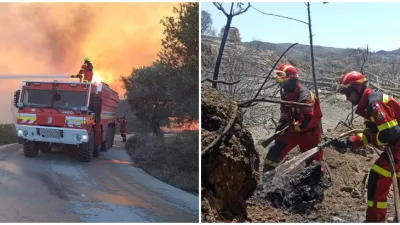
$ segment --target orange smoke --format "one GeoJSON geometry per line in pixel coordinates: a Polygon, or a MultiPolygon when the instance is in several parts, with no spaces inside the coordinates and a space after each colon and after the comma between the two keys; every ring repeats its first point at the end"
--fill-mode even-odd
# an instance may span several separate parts
{"type": "MultiPolygon", "coordinates": [[[[124,90],[120,81],[120,75],[126,76],[130,74],[133,67],[137,67],[149,65],[158,58],[157,54],[161,47],[161,41],[164,37],[164,27],[159,21],[164,17],[173,15],[173,5],[178,7],[179,3],[54,3],[0,3],[0,26],[2,31],[0,37],[0,75],[5,74],[48,74],[51,80],[51,74],[58,75],[66,75],[77,74],[83,61],[84,57],[89,57],[94,67],[94,76],[97,81],[101,80],[107,83],[123,97],[124,90]]],[[[0,100],[0,104],[10,104],[14,90],[20,87],[21,80],[0,80],[0,94],[5,97],[0,100]]],[[[11,121],[11,114],[8,110],[6,113],[0,111],[0,123],[11,121]]]]}
{"type": "Polygon", "coordinates": [[[199,130],[199,122],[197,121],[189,122],[189,120],[188,119],[184,119],[183,123],[178,123],[176,122],[176,118],[170,117],[168,118],[170,122],[169,126],[162,126],[161,129],[162,130],[165,132],[182,132],[186,130],[190,130],[197,131],[199,130]]]}

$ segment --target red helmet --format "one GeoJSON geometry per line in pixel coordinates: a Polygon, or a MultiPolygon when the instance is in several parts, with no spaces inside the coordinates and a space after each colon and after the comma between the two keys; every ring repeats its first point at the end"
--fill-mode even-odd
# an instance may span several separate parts
{"type": "Polygon", "coordinates": [[[281,64],[275,72],[275,77],[277,82],[280,83],[287,81],[291,79],[297,79],[298,77],[296,68],[289,64],[281,64]]]}
{"type": "Polygon", "coordinates": [[[367,84],[368,81],[362,73],[356,71],[352,71],[345,74],[343,74],[339,84],[338,92],[342,93],[345,90],[349,88],[352,88],[355,89],[359,94],[364,84],[367,84]]]}

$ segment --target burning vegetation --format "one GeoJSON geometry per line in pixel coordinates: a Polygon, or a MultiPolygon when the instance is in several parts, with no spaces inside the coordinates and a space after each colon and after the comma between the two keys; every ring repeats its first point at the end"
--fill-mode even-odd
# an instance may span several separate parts
{"type": "Polygon", "coordinates": [[[169,123],[169,125],[167,126],[161,126],[161,129],[165,132],[181,132],[189,130],[190,131],[198,131],[199,129],[199,124],[198,120],[192,121],[186,117],[181,123],[178,118],[172,117],[168,117],[169,123]]]}

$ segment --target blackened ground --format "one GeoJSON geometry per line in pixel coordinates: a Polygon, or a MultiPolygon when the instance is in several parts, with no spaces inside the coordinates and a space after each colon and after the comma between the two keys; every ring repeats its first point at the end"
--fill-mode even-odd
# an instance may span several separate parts
{"type": "Polygon", "coordinates": [[[301,169],[290,174],[286,179],[282,179],[284,183],[277,185],[264,179],[264,185],[260,185],[253,197],[251,201],[256,201],[264,205],[267,205],[282,209],[287,211],[302,214],[309,214],[316,204],[323,202],[324,196],[324,192],[331,184],[328,178],[321,173],[321,164],[314,161],[306,167],[301,168],[301,169]]]}

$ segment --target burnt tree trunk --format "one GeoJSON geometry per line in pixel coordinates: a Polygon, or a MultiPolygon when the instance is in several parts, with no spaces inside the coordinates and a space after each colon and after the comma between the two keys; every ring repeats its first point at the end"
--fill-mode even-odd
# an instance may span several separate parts
{"type": "MultiPolygon", "coordinates": [[[[316,82],[315,68],[314,61],[313,44],[313,38],[311,21],[310,8],[310,4],[311,3],[307,2],[308,20],[309,33],[310,41],[311,62],[312,68],[312,72],[313,80],[315,91],[316,96],[319,100],[318,88],[316,82]]],[[[323,132],[322,121],[321,123],[320,121],[320,126],[322,134],[323,132]]]]}
{"type": "MultiPolygon", "coordinates": [[[[228,15],[230,16],[227,16],[227,21],[224,32],[221,42],[217,58],[214,71],[213,80],[218,80],[219,71],[222,59],[224,49],[229,32],[229,31],[233,16],[232,15],[228,15]]],[[[215,82],[212,83],[212,88],[218,89],[217,88],[217,83],[215,82]]],[[[233,6],[233,3],[232,4],[233,6]]]]}

